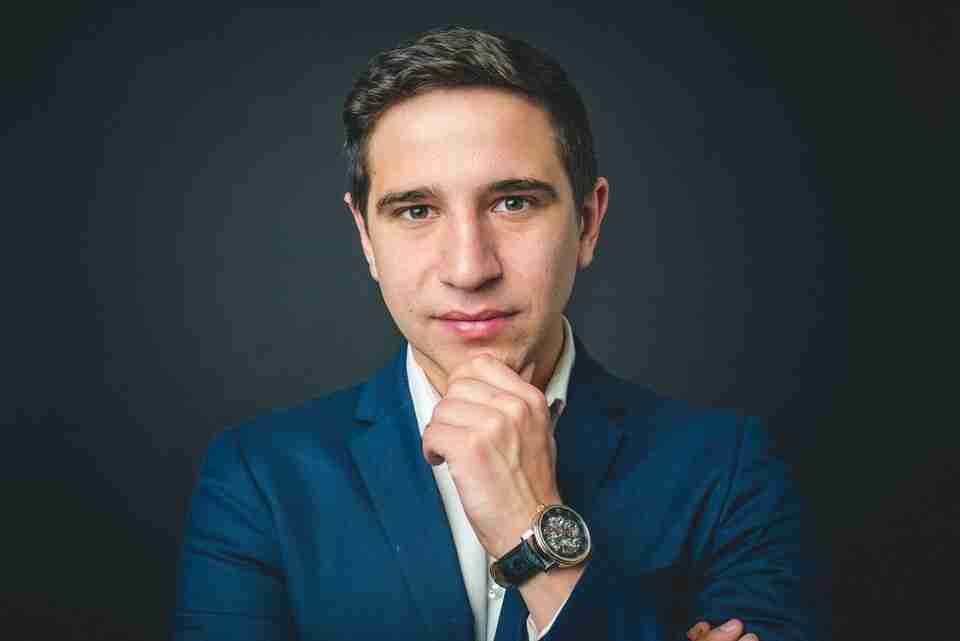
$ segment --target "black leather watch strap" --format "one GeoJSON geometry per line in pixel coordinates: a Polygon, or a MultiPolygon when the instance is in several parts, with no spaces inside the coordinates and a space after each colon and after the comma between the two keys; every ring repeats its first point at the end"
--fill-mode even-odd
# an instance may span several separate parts
{"type": "Polygon", "coordinates": [[[533,547],[533,536],[524,539],[521,544],[511,550],[490,566],[490,573],[495,582],[504,587],[520,585],[539,572],[546,571],[549,567],[546,560],[541,557],[533,547]]]}

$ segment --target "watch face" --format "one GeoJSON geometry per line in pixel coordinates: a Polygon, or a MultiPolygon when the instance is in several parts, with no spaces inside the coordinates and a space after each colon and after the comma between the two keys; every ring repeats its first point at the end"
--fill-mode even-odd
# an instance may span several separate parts
{"type": "Polygon", "coordinates": [[[564,506],[551,506],[542,513],[540,520],[540,532],[542,536],[542,542],[551,553],[566,563],[578,563],[584,559],[589,551],[589,533],[583,520],[578,514],[571,509],[564,506]]]}

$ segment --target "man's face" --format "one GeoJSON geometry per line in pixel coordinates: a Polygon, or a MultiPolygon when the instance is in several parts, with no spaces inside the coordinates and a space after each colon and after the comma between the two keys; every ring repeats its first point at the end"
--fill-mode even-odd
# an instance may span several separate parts
{"type": "Polygon", "coordinates": [[[445,393],[447,375],[457,366],[475,355],[489,353],[517,371],[535,361],[534,383],[543,386],[551,374],[564,340],[561,314],[571,294],[576,271],[589,265],[606,205],[606,181],[602,179],[583,205],[574,203],[571,185],[560,159],[552,125],[545,110],[518,94],[490,88],[437,89],[397,104],[382,115],[368,142],[369,193],[366,226],[347,195],[372,276],[378,281],[387,309],[414,350],[413,354],[439,392],[445,393]],[[492,311],[500,318],[481,322],[457,322],[443,317],[458,314],[474,315],[492,311]]]}

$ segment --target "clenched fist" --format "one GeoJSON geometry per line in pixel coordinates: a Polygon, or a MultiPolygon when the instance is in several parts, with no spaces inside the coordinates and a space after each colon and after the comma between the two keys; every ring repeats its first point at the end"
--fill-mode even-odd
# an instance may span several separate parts
{"type": "Polygon", "coordinates": [[[561,503],[556,481],[556,449],[551,418],[544,394],[531,383],[535,364],[529,364],[519,374],[490,355],[481,355],[462,364],[449,374],[446,394],[437,405],[423,435],[422,447],[425,458],[432,466],[446,462],[461,499],[464,510],[480,542],[490,555],[498,558],[517,545],[523,532],[528,529],[539,504],[561,503]]]}

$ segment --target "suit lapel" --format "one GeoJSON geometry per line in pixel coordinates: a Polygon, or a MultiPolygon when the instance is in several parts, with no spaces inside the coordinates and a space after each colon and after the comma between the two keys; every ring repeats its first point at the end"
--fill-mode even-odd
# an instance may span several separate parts
{"type": "Polygon", "coordinates": [[[376,374],[361,391],[356,410],[357,434],[351,441],[351,451],[388,539],[394,550],[411,594],[425,624],[425,638],[468,641],[473,639],[473,620],[451,531],[431,469],[422,456],[419,433],[407,383],[405,353],[404,347],[395,359],[376,374]]]}
{"type": "Polygon", "coordinates": [[[557,423],[556,431],[558,484],[563,501],[584,515],[588,522],[597,491],[608,473],[623,436],[623,429],[620,424],[625,416],[626,401],[622,383],[603,369],[587,352],[581,340],[574,334],[576,354],[567,395],[567,406],[557,423]]]}

